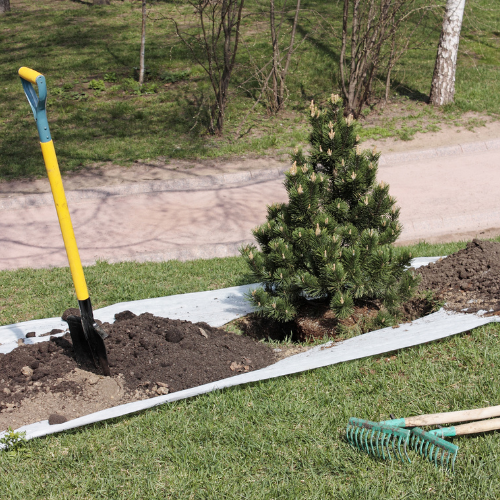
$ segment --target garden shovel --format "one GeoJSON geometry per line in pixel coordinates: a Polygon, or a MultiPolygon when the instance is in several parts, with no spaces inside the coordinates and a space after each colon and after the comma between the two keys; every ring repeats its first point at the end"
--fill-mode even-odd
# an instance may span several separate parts
{"type": "Polygon", "coordinates": [[[72,315],[65,318],[68,323],[75,353],[79,362],[90,357],[96,368],[100,367],[104,375],[110,375],[110,371],[104,341],[107,335],[94,320],[91,303],[75,238],[55,151],[49,128],[46,113],[47,88],[45,78],[42,74],[26,67],[21,67],[18,72],[27,98],[33,112],[40,140],[42,152],[52,192],[77,297],[80,311],[80,317],[72,315]],[[34,89],[33,84],[38,86],[38,97],[34,89]]]}

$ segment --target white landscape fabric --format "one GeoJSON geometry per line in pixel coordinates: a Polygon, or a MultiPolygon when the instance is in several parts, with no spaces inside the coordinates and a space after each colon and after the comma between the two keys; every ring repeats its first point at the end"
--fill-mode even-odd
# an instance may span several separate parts
{"type": "MultiPolygon", "coordinates": [[[[278,377],[422,344],[463,332],[491,322],[500,321],[498,316],[485,317],[475,314],[453,313],[442,310],[396,328],[391,327],[367,333],[341,342],[324,344],[285,359],[265,368],[171,394],[122,405],[90,414],[58,425],[49,425],[47,420],[24,426],[16,430],[26,432],[26,438],[30,439],[125,415],[170,402],[241,384],[278,377]]],[[[159,316],[187,320],[194,322],[205,321],[213,326],[220,326],[252,311],[244,295],[258,285],[247,285],[219,290],[115,304],[95,311],[95,317],[102,321],[113,322],[115,313],[128,309],[136,314],[149,312],[159,316]]],[[[41,334],[56,328],[65,329],[67,325],[58,318],[53,318],[26,322],[0,327],[0,352],[8,352],[17,347],[17,339],[32,331],[41,334]]],[[[434,261],[439,258],[419,258],[411,262],[415,267],[434,261]]],[[[50,337],[25,339],[26,342],[48,341],[50,337]]]]}

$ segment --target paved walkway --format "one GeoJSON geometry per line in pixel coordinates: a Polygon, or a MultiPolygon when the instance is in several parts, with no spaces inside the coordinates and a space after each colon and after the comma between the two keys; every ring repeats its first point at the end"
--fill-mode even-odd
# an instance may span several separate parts
{"type": "MultiPolygon", "coordinates": [[[[283,172],[290,166],[273,163],[273,168],[262,168],[262,164],[251,170],[196,177],[176,173],[175,178],[159,181],[127,184],[66,192],[83,264],[90,264],[101,258],[109,262],[207,258],[237,255],[241,244],[254,241],[250,230],[265,220],[267,203],[288,201],[283,185],[283,172]]],[[[500,139],[422,151],[382,155],[379,165],[379,179],[390,184],[390,194],[395,196],[401,209],[400,219],[404,227],[399,243],[404,244],[421,240],[432,241],[448,241],[479,236],[500,235],[500,139]]],[[[66,256],[51,195],[46,193],[0,198],[0,270],[33,267],[67,266],[66,256]]]]}

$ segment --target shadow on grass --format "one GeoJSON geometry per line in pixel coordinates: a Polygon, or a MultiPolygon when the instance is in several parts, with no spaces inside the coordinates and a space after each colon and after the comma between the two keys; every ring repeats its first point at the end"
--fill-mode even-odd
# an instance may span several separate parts
{"type": "MultiPolygon", "coordinates": [[[[90,163],[112,161],[119,164],[126,164],[137,159],[152,158],[163,156],[182,159],[206,154],[209,150],[207,139],[203,134],[206,118],[195,102],[187,102],[183,105],[173,106],[150,106],[138,112],[133,104],[113,101],[101,104],[98,108],[89,109],[85,102],[75,102],[70,112],[60,113],[54,112],[52,120],[49,112],[49,122],[61,172],[66,172],[76,170],[90,163]],[[200,114],[197,126],[193,129],[193,115],[200,114]]],[[[0,146],[0,180],[25,179],[45,176],[45,170],[34,121],[30,115],[16,128],[5,128],[0,146]]]]}
{"type": "Polygon", "coordinates": [[[406,97],[413,101],[420,102],[429,103],[429,95],[422,92],[412,87],[407,84],[400,81],[400,80],[395,79],[391,81],[391,90],[394,92],[398,92],[399,95],[406,97]]]}

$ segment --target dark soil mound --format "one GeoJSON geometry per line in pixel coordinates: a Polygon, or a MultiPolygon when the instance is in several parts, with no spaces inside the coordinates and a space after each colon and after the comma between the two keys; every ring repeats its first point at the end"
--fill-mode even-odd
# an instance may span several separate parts
{"type": "Polygon", "coordinates": [[[423,276],[419,289],[436,291],[436,297],[446,302],[446,308],[451,310],[473,312],[483,310],[497,312],[500,308],[500,243],[474,239],[463,249],[428,266],[422,267],[416,271],[423,276]]]}
{"type": "MultiPolygon", "coordinates": [[[[250,338],[233,334],[206,324],[160,318],[147,313],[136,316],[128,310],[117,315],[115,323],[102,325],[109,336],[105,341],[111,370],[115,386],[111,386],[109,380],[104,392],[108,392],[104,407],[113,406],[120,403],[175,392],[264,367],[275,362],[276,358],[271,348],[250,338]]],[[[92,402],[92,395],[85,396],[90,386],[97,386],[103,379],[93,365],[78,365],[69,333],[62,337],[51,337],[50,341],[32,345],[22,345],[9,354],[1,355],[0,382],[0,431],[8,427],[2,422],[22,406],[26,406],[26,399],[55,399],[61,402],[61,406],[47,405],[45,400],[39,402],[40,414],[30,413],[29,417],[21,419],[24,424],[48,418],[50,414],[67,414],[60,396],[65,400],[78,398],[92,402]]],[[[86,410],[72,412],[71,418],[91,412],[86,410]]],[[[22,424],[15,419],[15,426],[22,424]]]]}

